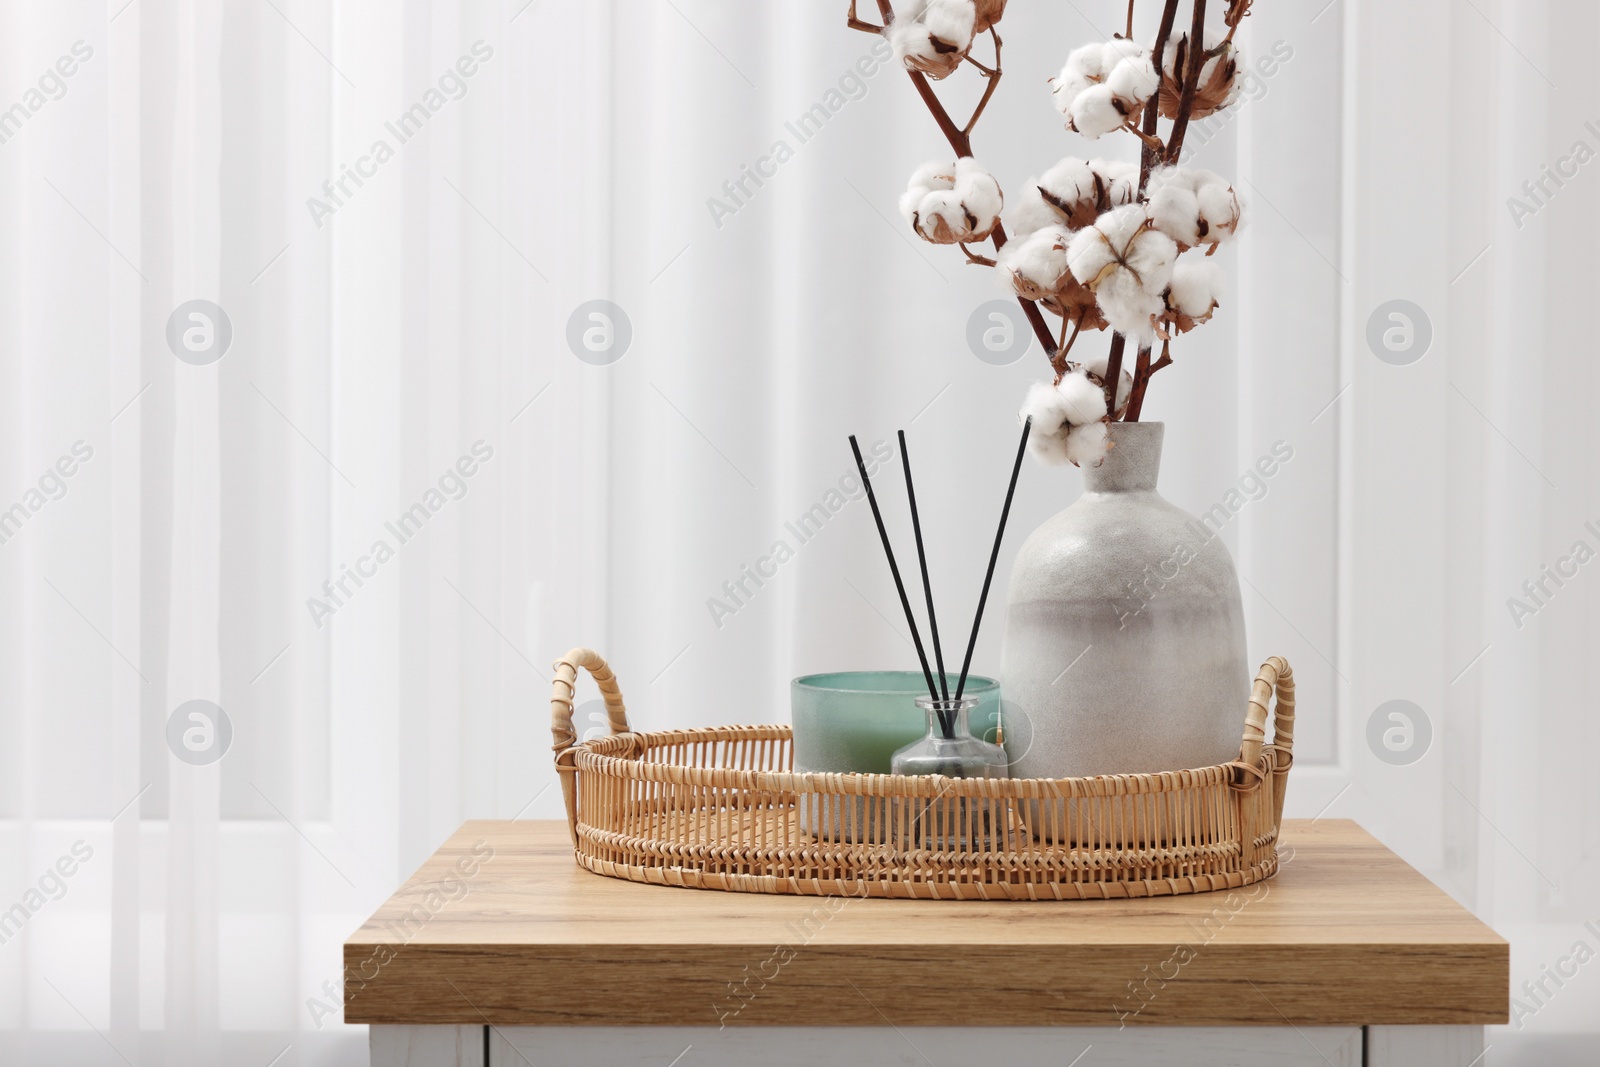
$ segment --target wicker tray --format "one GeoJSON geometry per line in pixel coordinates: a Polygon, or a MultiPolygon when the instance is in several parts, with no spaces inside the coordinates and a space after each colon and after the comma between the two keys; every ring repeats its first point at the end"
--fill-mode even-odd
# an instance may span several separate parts
{"type": "Polygon", "coordinates": [[[595,873],[654,884],[748,892],[960,899],[1073,899],[1160,896],[1240,887],[1277,872],[1277,839],[1292,754],[1294,699],[1292,672],[1283,658],[1268,659],[1252,686],[1238,761],[1191,770],[1064,779],[968,779],[793,772],[790,726],[739,726],[631,733],[619,684],[601,655],[577,648],[555,664],[552,701],[554,748],[578,864],[595,873]],[[592,674],[604,698],[612,734],[579,744],[572,725],[574,686],[580,667],[592,674]],[[1273,742],[1265,744],[1265,723],[1276,692],[1273,742]]]}

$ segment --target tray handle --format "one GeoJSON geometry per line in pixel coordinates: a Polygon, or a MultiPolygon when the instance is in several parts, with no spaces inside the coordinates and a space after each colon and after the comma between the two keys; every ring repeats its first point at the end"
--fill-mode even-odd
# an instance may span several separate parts
{"type": "Polygon", "coordinates": [[[1239,762],[1251,770],[1263,774],[1270,781],[1274,796],[1274,822],[1280,824],[1288,773],[1293,760],[1293,739],[1295,704],[1295,686],[1291,667],[1283,657],[1271,657],[1262,665],[1252,688],[1239,762]],[[1268,716],[1268,703],[1276,695],[1273,717],[1273,738],[1271,744],[1265,744],[1265,727],[1268,716]],[[1267,758],[1266,766],[1262,767],[1263,753],[1267,758]]]}
{"type": "Polygon", "coordinates": [[[578,739],[573,724],[575,684],[580,667],[588,671],[601,691],[612,734],[629,732],[625,704],[616,677],[602,656],[593,650],[579,647],[573,649],[554,664],[555,675],[552,681],[551,720],[556,767],[561,781],[571,836],[576,847],[575,743],[578,739]]]}
{"type": "Polygon", "coordinates": [[[1282,760],[1282,769],[1288,769],[1288,762],[1294,758],[1294,673],[1283,656],[1275,656],[1263,663],[1250,692],[1250,711],[1245,718],[1245,739],[1238,755],[1239,762],[1254,766],[1261,761],[1262,749],[1274,754],[1274,764],[1271,769],[1281,769],[1278,760],[1282,760]],[[1272,719],[1272,744],[1267,744],[1267,705],[1277,693],[1277,708],[1272,719]]]}

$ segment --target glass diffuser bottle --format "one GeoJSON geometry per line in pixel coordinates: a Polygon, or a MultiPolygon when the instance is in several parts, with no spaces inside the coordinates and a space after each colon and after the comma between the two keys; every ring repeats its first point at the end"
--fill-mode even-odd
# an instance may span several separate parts
{"type": "MultiPolygon", "coordinates": [[[[926,713],[928,726],[926,736],[896,751],[891,758],[891,772],[898,775],[940,775],[951,778],[1004,778],[1009,775],[1005,749],[975,737],[970,731],[969,714],[979,701],[971,697],[935,700],[921,696],[914,703],[926,713]]],[[[961,842],[980,846],[988,834],[988,803],[979,798],[943,796],[905,799],[898,803],[913,806],[907,818],[896,821],[909,829],[923,848],[958,847],[961,842]]]]}

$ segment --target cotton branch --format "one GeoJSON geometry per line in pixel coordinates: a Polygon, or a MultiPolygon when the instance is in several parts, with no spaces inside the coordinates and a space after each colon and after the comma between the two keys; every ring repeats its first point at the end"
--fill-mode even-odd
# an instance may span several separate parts
{"type": "Polygon", "coordinates": [[[1150,355],[1151,351],[1149,346],[1141,346],[1137,355],[1135,371],[1133,377],[1134,385],[1131,390],[1125,416],[1126,422],[1138,422],[1144,395],[1143,386],[1147,385],[1150,373],[1150,355]]]}
{"type": "Polygon", "coordinates": [[[1154,148],[1148,139],[1156,134],[1161,90],[1165,78],[1163,57],[1176,17],[1179,0],[1166,0],[1153,51],[1157,76],[1157,89],[1146,106],[1143,125],[1144,141],[1141,153],[1141,162],[1138,194],[1143,196],[1150,173],[1162,157],[1165,147],[1157,137],[1154,148]]]}
{"type": "Polygon", "coordinates": [[[1166,150],[1166,161],[1170,164],[1176,164],[1179,158],[1206,56],[1204,44],[1204,24],[1206,0],[1194,0],[1191,30],[1188,39],[1188,69],[1182,73],[1182,89],[1178,109],[1166,150]]]}
{"type": "Polygon", "coordinates": [[[1223,43],[1231,42],[1243,18],[1249,15],[1253,0],[1230,0],[1229,7],[1223,19],[1229,28],[1223,43]]]}
{"type": "MultiPolygon", "coordinates": [[[[1157,76],[1157,87],[1146,107],[1143,119],[1143,132],[1138,195],[1144,194],[1151,172],[1162,158],[1164,146],[1156,135],[1161,89],[1165,78],[1163,58],[1175,21],[1179,0],[1166,0],[1153,51],[1157,76]]],[[[1128,422],[1138,422],[1144,395],[1151,374],[1149,357],[1150,351],[1147,345],[1138,352],[1132,390],[1124,418],[1128,422]]],[[[1115,386],[1109,396],[1108,409],[1115,420],[1115,386]]]]}
{"type": "Polygon", "coordinates": [[[1104,384],[1106,391],[1107,411],[1112,422],[1116,420],[1116,398],[1120,379],[1126,336],[1120,333],[1114,333],[1108,351],[1108,361],[1104,384]]]}
{"type": "Polygon", "coordinates": [[[1153,364],[1149,364],[1150,348],[1145,348],[1140,351],[1138,359],[1138,368],[1129,398],[1126,421],[1137,422],[1139,417],[1150,378],[1159,370],[1172,364],[1170,353],[1170,340],[1163,338],[1163,349],[1161,358],[1153,364]]]}
{"type": "MultiPolygon", "coordinates": [[[[1191,27],[1184,55],[1175,57],[1174,68],[1180,82],[1179,106],[1165,150],[1151,147],[1149,138],[1145,136],[1141,160],[1139,191],[1143,195],[1151,170],[1159,163],[1177,164],[1206,58],[1204,39],[1205,0],[1193,0],[1191,27]]],[[[1149,346],[1139,349],[1125,421],[1138,422],[1150,379],[1157,371],[1171,364],[1170,341],[1164,338],[1162,358],[1152,365],[1149,346]]],[[[1157,89],[1147,107],[1143,134],[1154,134],[1162,85],[1165,79],[1164,53],[1176,18],[1178,0],[1166,0],[1153,54],[1157,73],[1157,89]]],[[[1230,40],[1238,21],[1247,15],[1251,0],[1230,0],[1227,15],[1230,40]]],[[[1109,392],[1108,403],[1114,419],[1114,392],[1109,392]]]]}
{"type": "Polygon", "coordinates": [[[995,52],[994,67],[989,69],[968,55],[967,60],[981,71],[987,80],[986,88],[963,130],[969,136],[997,87],[1001,76],[1001,51],[1002,41],[991,25],[990,32],[993,39],[995,52]]]}
{"type": "MultiPolygon", "coordinates": [[[[957,127],[922,73],[907,69],[908,77],[957,157],[972,157],[970,131],[997,84],[1000,74],[1000,38],[990,27],[996,46],[995,66],[984,95],[965,130],[957,127]]],[[[1055,350],[1055,339],[1036,302],[1018,296],[1017,300],[1047,356],[1055,350]]],[[[883,26],[874,26],[857,18],[857,0],[851,0],[846,24],[851,28],[881,34],[894,18],[891,0],[876,0],[883,26]]],[[[1003,225],[997,223],[992,231],[991,240],[996,251],[1004,247],[1007,239],[1003,225]]]]}
{"type": "Polygon", "coordinates": [[[847,27],[853,29],[876,34],[881,34],[884,27],[871,24],[859,19],[857,12],[857,0],[851,0],[850,8],[847,14],[847,27]]]}
{"type": "Polygon", "coordinates": [[[1170,340],[1164,340],[1162,357],[1149,369],[1151,375],[1163,368],[1173,363],[1170,353],[1170,340]]]}
{"type": "Polygon", "coordinates": [[[1056,384],[1067,372],[1067,356],[1075,343],[1081,330],[1084,317],[1081,313],[1075,324],[1070,339],[1066,334],[1066,329],[1069,320],[1063,315],[1062,328],[1062,341],[1058,344],[1056,352],[1051,361],[1052,366],[1056,373],[1056,384]]]}
{"type": "MultiPolygon", "coordinates": [[[[1165,149],[1165,144],[1152,132],[1147,132],[1135,126],[1129,121],[1118,129],[1131,133],[1141,140],[1143,152],[1149,152],[1165,149]]],[[[1145,106],[1146,112],[1154,112],[1155,98],[1145,106]]],[[[1153,120],[1147,119],[1146,125],[1154,126],[1153,120]]]]}
{"type": "Polygon", "coordinates": [[[996,266],[996,260],[982,255],[973,253],[969,247],[963,242],[958,245],[970,264],[992,267],[996,266]]]}

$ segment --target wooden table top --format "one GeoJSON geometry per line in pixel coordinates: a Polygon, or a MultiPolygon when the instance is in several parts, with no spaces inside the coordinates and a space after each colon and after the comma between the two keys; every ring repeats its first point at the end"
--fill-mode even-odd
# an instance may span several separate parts
{"type": "Polygon", "coordinates": [[[1351,821],[1285,820],[1282,870],[1269,881],[1231,891],[1133,900],[1041,902],[855,899],[733,893],[636,884],[579,870],[562,821],[468,821],[344,944],[346,1021],[354,1023],[541,1025],[1267,1025],[1488,1024],[1508,1022],[1509,944],[1351,821]]]}

